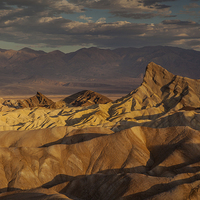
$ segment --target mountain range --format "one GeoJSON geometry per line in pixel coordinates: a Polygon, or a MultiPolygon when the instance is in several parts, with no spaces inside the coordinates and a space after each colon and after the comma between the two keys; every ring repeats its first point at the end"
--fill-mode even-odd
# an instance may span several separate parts
{"type": "Polygon", "coordinates": [[[82,90],[89,89],[103,93],[127,93],[138,87],[142,83],[142,78],[145,72],[145,67],[150,62],[154,62],[162,66],[173,73],[195,79],[200,78],[199,62],[200,64],[200,52],[198,51],[183,49],[174,47],[160,46],[148,46],[150,47],[136,48],[121,48],[112,50],[106,49],[101,49],[93,47],[88,49],[84,48],[74,52],[66,54],[58,50],[48,53],[41,51],[36,51],[28,48],[24,48],[18,51],[10,50],[0,49],[0,95],[25,94],[34,94],[38,91],[48,94],[70,94],[82,90]]]}

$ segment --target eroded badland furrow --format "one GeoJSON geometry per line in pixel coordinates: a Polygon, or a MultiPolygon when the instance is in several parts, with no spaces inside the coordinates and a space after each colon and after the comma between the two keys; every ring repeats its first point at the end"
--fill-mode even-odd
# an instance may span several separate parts
{"type": "Polygon", "coordinates": [[[200,96],[200,81],[174,75],[154,63],[150,63],[147,67],[143,82],[140,87],[118,100],[113,102],[108,99],[102,104],[97,103],[100,97],[104,100],[104,96],[95,96],[92,91],[79,93],[83,96],[72,95],[70,102],[74,102],[74,105],[70,105],[68,100],[64,99],[56,103],[52,102],[39,93],[34,98],[24,101],[26,104],[19,101],[8,102],[2,101],[0,116],[0,175],[1,179],[0,186],[0,199],[77,199],[81,200],[102,199],[118,199],[122,200],[137,199],[198,199],[200,195],[199,191],[200,183],[200,96]],[[73,107],[81,104],[79,102],[84,105],[81,107],[73,107]],[[34,101],[38,105],[33,106],[34,101]]]}

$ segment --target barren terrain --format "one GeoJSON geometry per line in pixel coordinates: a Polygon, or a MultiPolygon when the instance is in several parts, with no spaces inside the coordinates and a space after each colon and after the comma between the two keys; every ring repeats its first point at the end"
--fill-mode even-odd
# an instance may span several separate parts
{"type": "Polygon", "coordinates": [[[69,97],[63,95],[58,101],[49,96],[38,93],[34,96],[25,98],[1,99],[0,126],[0,175],[1,179],[0,186],[0,199],[70,199],[89,200],[93,199],[106,200],[117,200],[142,199],[161,200],[165,199],[188,200],[200,198],[200,92],[200,80],[188,78],[173,74],[155,63],[151,62],[147,66],[142,84],[136,89],[116,100],[89,90],[74,94],[69,97]]]}

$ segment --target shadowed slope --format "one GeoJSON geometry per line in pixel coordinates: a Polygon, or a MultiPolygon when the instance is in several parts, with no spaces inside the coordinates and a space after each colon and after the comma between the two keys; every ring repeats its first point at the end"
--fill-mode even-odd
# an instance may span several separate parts
{"type": "Polygon", "coordinates": [[[136,110],[143,110],[145,109],[162,107],[166,113],[171,109],[180,109],[184,106],[199,107],[200,105],[199,98],[200,100],[200,80],[191,79],[172,74],[165,69],[160,66],[153,63],[149,63],[146,69],[146,72],[142,83],[140,87],[132,91],[131,93],[117,101],[117,103],[122,103],[128,100],[132,99],[131,111],[136,110]]]}
{"type": "Polygon", "coordinates": [[[36,95],[30,98],[22,100],[5,100],[1,99],[0,102],[1,107],[1,111],[10,111],[21,108],[25,108],[42,107],[48,107],[55,103],[50,99],[46,97],[46,96],[39,92],[37,92],[36,95]]]}
{"type": "MultiPolygon", "coordinates": [[[[72,199],[136,199],[156,198],[157,195],[168,198],[177,199],[187,199],[192,194],[196,199],[198,195],[198,191],[194,192],[194,188],[198,187],[200,183],[200,165],[199,167],[200,136],[199,132],[187,127],[176,127],[160,129],[156,129],[145,127],[137,127],[112,134],[105,129],[91,128],[79,130],[67,131],[62,128],[57,132],[63,135],[77,135],[78,138],[83,134],[94,132],[107,135],[98,137],[88,140],[77,141],[77,143],[67,144],[67,140],[63,139],[58,143],[41,148],[36,148],[30,147],[32,139],[26,141],[26,145],[22,147],[17,141],[15,147],[0,147],[0,152],[1,156],[0,163],[3,168],[0,168],[1,182],[0,187],[2,192],[17,190],[16,196],[11,196],[16,192],[8,193],[3,193],[0,197],[6,196],[14,199],[32,194],[34,199],[37,193],[44,193],[49,200],[52,195],[57,195],[58,199],[63,196],[59,197],[58,193],[64,194],[68,197],[72,199]],[[35,191],[30,188],[44,187],[49,190],[40,189],[35,191]],[[27,191],[19,191],[20,188],[27,191]]],[[[44,130],[39,133],[43,135],[43,138],[37,138],[36,140],[40,145],[44,137],[49,138],[48,132],[44,130]]],[[[20,141],[24,141],[22,140],[34,131],[21,135],[20,141]]],[[[56,129],[50,131],[55,134],[56,129]]]]}
{"type": "Polygon", "coordinates": [[[59,126],[73,126],[81,128],[91,126],[105,127],[117,131],[136,126],[163,127],[178,126],[182,126],[186,125],[198,130],[200,130],[200,115],[199,111],[200,105],[200,81],[174,75],[155,63],[150,63],[147,67],[143,82],[141,86],[124,97],[114,102],[109,102],[109,99],[97,93],[90,91],[83,91],[70,96],[61,101],[54,103],[39,93],[34,97],[27,100],[27,104],[39,106],[44,106],[57,107],[57,109],[50,109],[40,108],[17,110],[9,112],[0,112],[0,130],[25,130],[45,128],[49,128],[59,126]],[[71,107],[72,105],[80,105],[84,107],[71,107]],[[84,106],[86,105],[92,105],[85,108],[84,106]]]}
{"type": "Polygon", "coordinates": [[[118,119],[120,115],[122,119],[129,119],[137,123],[139,118],[142,123],[146,120],[155,120],[159,117],[168,113],[175,112],[181,109],[184,110],[184,108],[190,107],[194,108],[191,110],[197,110],[200,106],[200,89],[200,81],[174,75],[155,63],[150,63],[147,67],[143,82],[140,87],[130,93],[126,96],[118,100],[110,107],[109,112],[112,120],[118,119]]]}
{"type": "Polygon", "coordinates": [[[110,102],[112,102],[112,100],[103,95],[100,94],[90,90],[86,90],[82,91],[67,97],[64,99],[56,103],[56,107],[59,107],[59,105],[64,103],[67,104],[75,106],[87,106],[97,104],[104,104],[110,102]]]}
{"type": "Polygon", "coordinates": [[[0,190],[2,199],[18,199],[28,198],[32,195],[33,199],[50,199],[113,200],[146,199],[157,200],[165,199],[188,200],[198,199],[200,195],[200,103],[200,81],[174,75],[155,63],[150,63],[147,67],[143,82],[141,86],[124,97],[114,102],[109,102],[105,104],[94,104],[100,100],[92,96],[90,91],[72,95],[67,101],[75,103],[79,102],[84,105],[89,99],[94,105],[82,107],[76,107],[66,105],[58,109],[49,109],[41,106],[49,105],[45,97],[40,98],[34,97],[29,103],[35,102],[38,107],[19,109],[7,112],[0,112],[0,129],[5,131],[0,132],[0,190]]]}
{"type": "Polygon", "coordinates": [[[36,92],[38,93],[34,96],[28,99],[22,100],[21,102],[21,106],[24,107],[31,107],[29,108],[36,107],[47,107],[53,104],[54,102],[39,92],[36,92]]]}

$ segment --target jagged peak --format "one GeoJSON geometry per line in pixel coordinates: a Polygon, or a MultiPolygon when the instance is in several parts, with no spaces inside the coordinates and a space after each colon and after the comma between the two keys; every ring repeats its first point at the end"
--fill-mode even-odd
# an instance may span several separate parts
{"type": "Polygon", "coordinates": [[[37,92],[35,96],[31,97],[32,98],[25,99],[21,102],[23,102],[23,106],[26,107],[36,107],[38,106],[43,107],[47,107],[54,103],[51,99],[47,98],[46,96],[39,92],[37,92]]]}
{"type": "Polygon", "coordinates": [[[153,62],[151,62],[147,65],[146,69],[142,84],[146,83],[147,84],[153,81],[156,84],[161,85],[165,85],[169,79],[170,80],[174,78],[172,77],[176,76],[170,72],[169,71],[153,62]]]}
{"type": "Polygon", "coordinates": [[[36,96],[44,96],[42,93],[38,92],[37,91],[36,96]]]}

